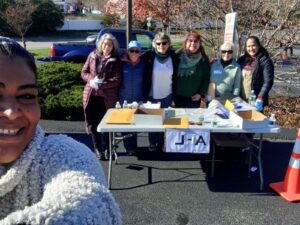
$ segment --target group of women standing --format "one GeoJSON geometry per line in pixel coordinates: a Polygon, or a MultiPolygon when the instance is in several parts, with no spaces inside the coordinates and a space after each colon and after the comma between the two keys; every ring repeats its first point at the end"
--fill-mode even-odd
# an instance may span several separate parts
{"type": "MultiPolygon", "coordinates": [[[[97,49],[90,54],[82,70],[82,77],[86,82],[83,98],[85,117],[88,132],[92,134],[95,154],[101,159],[107,159],[105,152],[107,148],[108,137],[101,133],[97,133],[96,128],[107,110],[114,107],[117,101],[143,101],[160,102],[162,108],[166,108],[172,105],[181,108],[198,108],[207,94],[210,83],[214,84],[216,98],[220,100],[240,95],[246,101],[253,89],[258,101],[262,101],[264,106],[268,104],[268,93],[273,85],[274,73],[274,66],[266,50],[260,43],[257,37],[251,36],[246,40],[245,49],[245,54],[236,62],[234,58],[234,47],[232,43],[225,43],[220,46],[221,57],[211,65],[204,49],[200,34],[192,32],[187,35],[182,47],[175,52],[171,47],[171,41],[169,36],[163,33],[156,34],[152,43],[153,49],[142,54],[139,41],[131,41],[128,45],[127,53],[119,57],[119,48],[115,37],[110,34],[105,35],[98,41],[97,49]]],[[[149,133],[149,151],[161,150],[163,146],[163,133],[149,133]]],[[[123,141],[128,154],[132,154],[137,149],[137,139],[134,134],[123,141]]]]}

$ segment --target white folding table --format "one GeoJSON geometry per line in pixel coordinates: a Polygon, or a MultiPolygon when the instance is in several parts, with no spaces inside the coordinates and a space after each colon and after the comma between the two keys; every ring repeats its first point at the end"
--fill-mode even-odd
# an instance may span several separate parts
{"type": "MultiPolygon", "coordinates": [[[[142,122],[138,124],[106,124],[106,119],[113,109],[109,109],[101,121],[96,130],[99,132],[105,133],[105,132],[109,133],[109,158],[108,181],[108,188],[111,189],[112,164],[112,156],[114,149],[117,145],[115,144],[116,140],[115,133],[120,132],[135,132],[139,133],[144,132],[150,133],[151,132],[164,132],[165,130],[164,125],[156,125],[151,124],[151,116],[145,116],[145,120],[149,120],[144,123],[142,122]]],[[[252,133],[259,134],[260,138],[259,139],[259,145],[252,145],[257,148],[258,152],[257,157],[259,170],[260,180],[260,190],[263,190],[264,182],[262,164],[261,156],[262,148],[263,134],[270,133],[280,133],[280,126],[268,126],[263,128],[249,129],[242,129],[238,127],[232,126],[222,126],[224,127],[213,126],[209,124],[205,124],[200,126],[198,125],[189,125],[189,129],[197,129],[210,130],[211,133],[252,133]]],[[[191,112],[196,109],[185,109],[187,112],[191,112]]]]}

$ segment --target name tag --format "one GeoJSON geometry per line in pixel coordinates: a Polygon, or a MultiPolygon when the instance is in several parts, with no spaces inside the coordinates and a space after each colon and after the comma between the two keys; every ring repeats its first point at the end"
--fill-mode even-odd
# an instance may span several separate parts
{"type": "Polygon", "coordinates": [[[220,70],[214,70],[213,73],[215,75],[221,75],[222,73],[222,71],[220,70]]]}

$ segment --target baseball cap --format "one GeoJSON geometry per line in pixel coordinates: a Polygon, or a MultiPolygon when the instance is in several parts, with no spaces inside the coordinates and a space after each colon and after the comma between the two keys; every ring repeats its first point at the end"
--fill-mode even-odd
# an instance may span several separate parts
{"type": "Polygon", "coordinates": [[[135,48],[137,48],[140,52],[141,50],[141,45],[138,41],[134,40],[132,41],[130,41],[128,45],[128,49],[135,48]]]}

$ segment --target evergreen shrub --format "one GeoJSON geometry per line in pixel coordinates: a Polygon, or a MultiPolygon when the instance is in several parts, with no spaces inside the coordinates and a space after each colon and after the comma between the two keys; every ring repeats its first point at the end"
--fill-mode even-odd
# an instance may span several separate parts
{"type": "Polygon", "coordinates": [[[81,78],[80,73],[83,65],[64,62],[48,62],[50,63],[43,64],[38,67],[38,78],[39,94],[42,113],[42,119],[70,120],[83,120],[82,97],[84,83],[81,78]]]}

